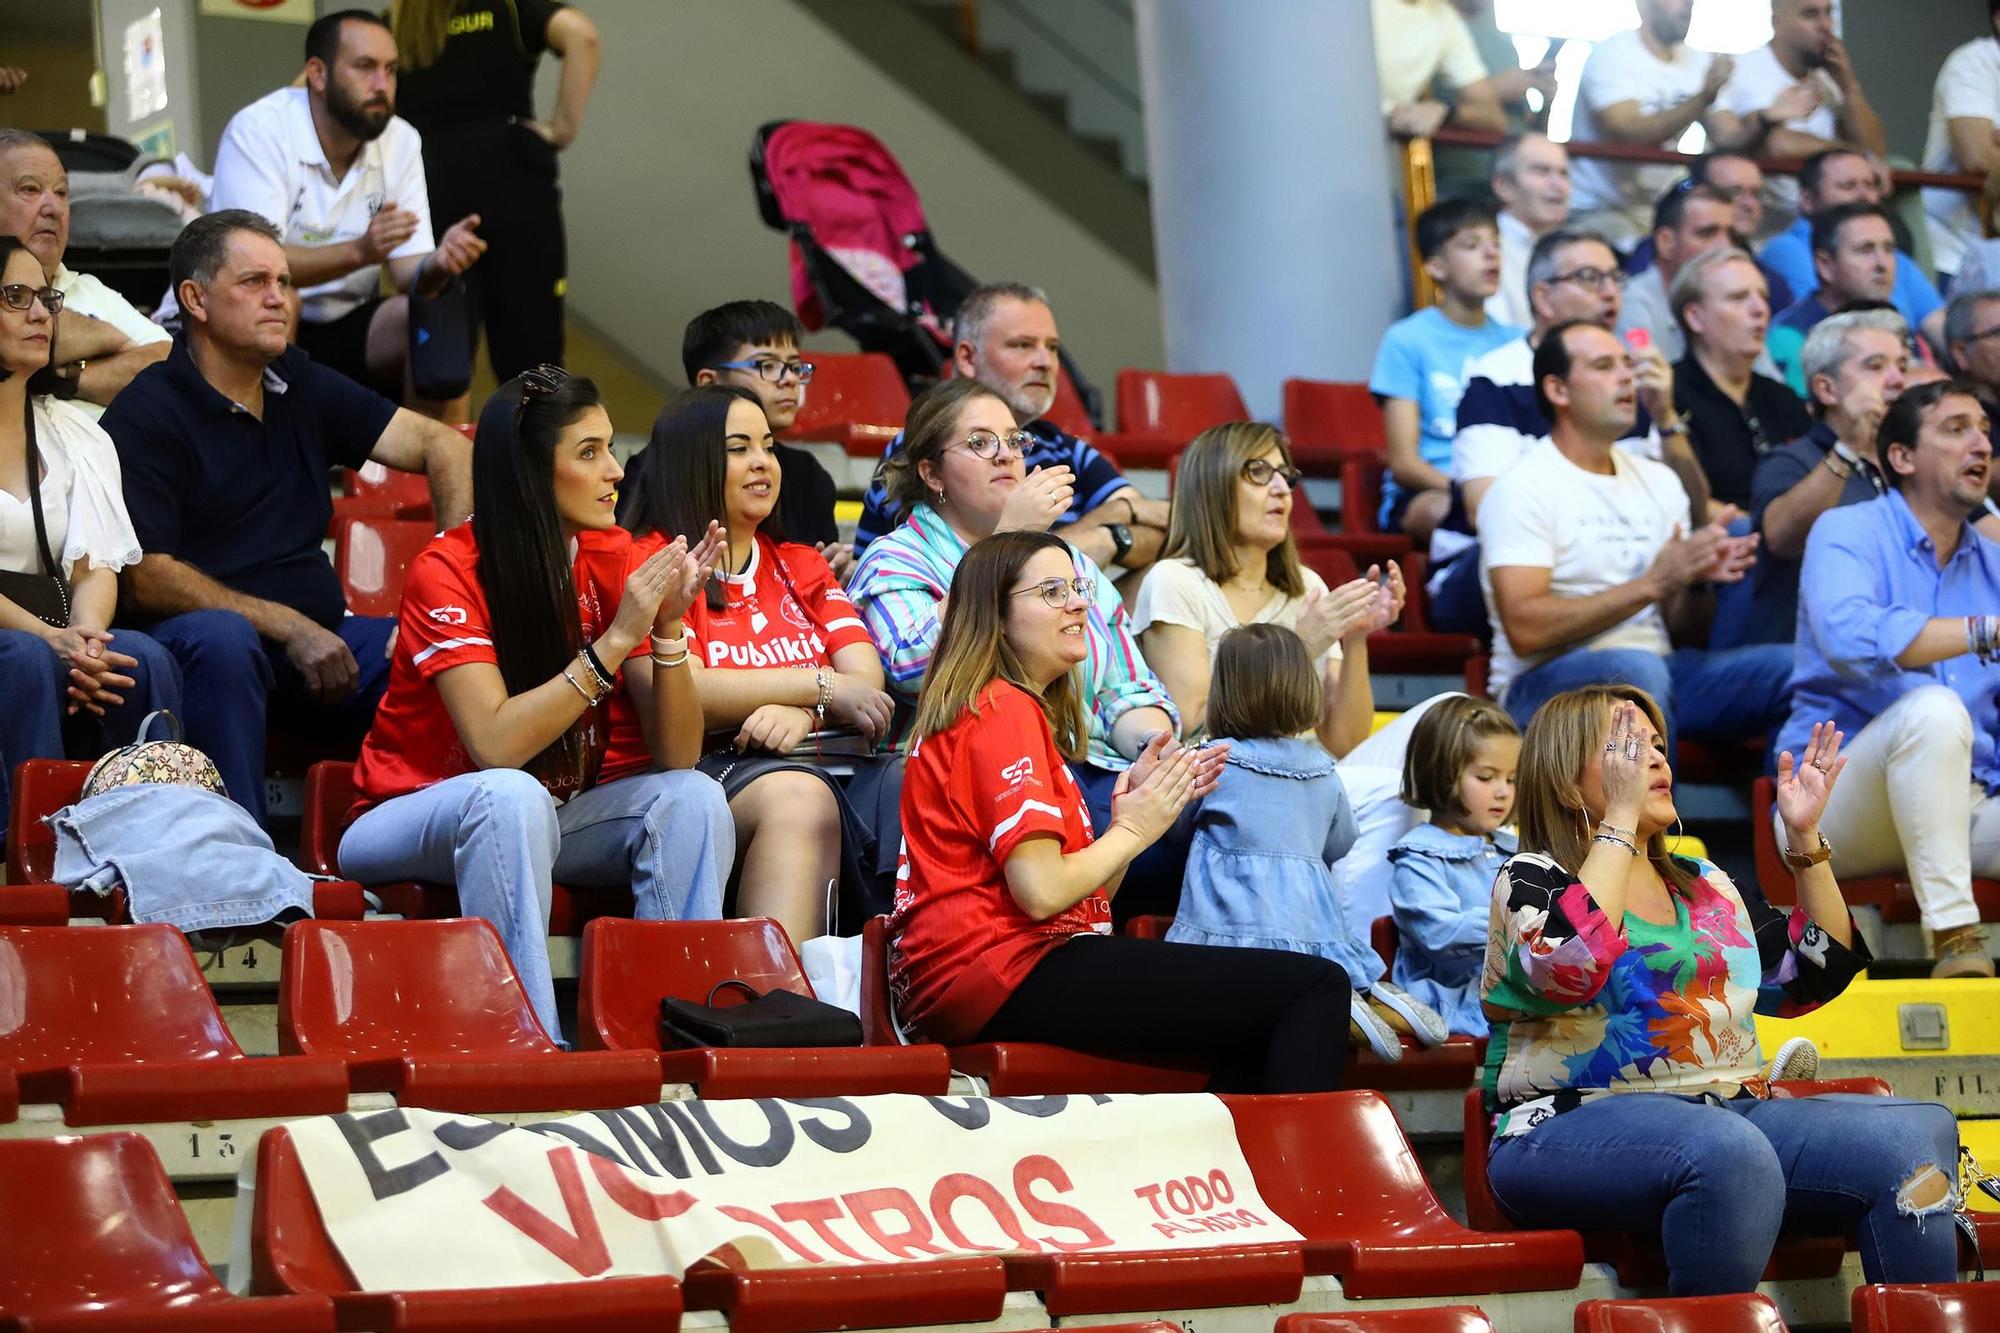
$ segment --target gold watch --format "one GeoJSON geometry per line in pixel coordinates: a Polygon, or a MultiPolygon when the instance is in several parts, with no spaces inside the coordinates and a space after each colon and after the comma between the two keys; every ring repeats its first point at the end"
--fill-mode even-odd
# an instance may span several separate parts
{"type": "Polygon", "coordinates": [[[1803,870],[1827,862],[1834,852],[1822,833],[1818,837],[1818,846],[1814,850],[1802,853],[1793,850],[1788,846],[1781,850],[1782,860],[1793,870],[1803,870]]]}

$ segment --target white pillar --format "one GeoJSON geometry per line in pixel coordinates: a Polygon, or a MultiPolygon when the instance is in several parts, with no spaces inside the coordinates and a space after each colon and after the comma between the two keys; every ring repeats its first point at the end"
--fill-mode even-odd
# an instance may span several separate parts
{"type": "Polygon", "coordinates": [[[1279,420],[1282,381],[1291,376],[1365,381],[1382,331],[1398,315],[1402,294],[1389,147],[1382,127],[1369,5],[1360,0],[1138,0],[1136,12],[1157,261],[1169,369],[1180,371],[1225,371],[1234,375],[1254,415],[1279,420]]]}

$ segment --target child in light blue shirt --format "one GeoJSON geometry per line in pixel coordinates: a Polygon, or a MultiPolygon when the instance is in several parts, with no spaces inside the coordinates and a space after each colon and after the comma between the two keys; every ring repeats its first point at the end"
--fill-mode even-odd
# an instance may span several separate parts
{"type": "Polygon", "coordinates": [[[1489,930],[1493,884],[1505,860],[1519,849],[1516,836],[1505,827],[1512,817],[1521,734],[1505,710],[1491,701],[1457,694],[1433,705],[1417,723],[1407,749],[1401,796],[1406,804],[1430,811],[1430,822],[1419,825],[1391,848],[1390,900],[1399,938],[1393,973],[1396,984],[1442,1014],[1452,1034],[1483,1037],[1489,1029],[1480,1001],[1480,983],[1489,930]]]}
{"type": "Polygon", "coordinates": [[[1350,850],[1358,829],[1333,758],[1310,733],[1322,715],[1323,686],[1303,644],[1292,630],[1267,622],[1232,629],[1219,641],[1207,713],[1210,734],[1231,747],[1218,788],[1181,815],[1191,842],[1177,915],[1166,939],[1177,942],[1278,949],[1321,956],[1343,965],[1352,981],[1351,1035],[1387,1061],[1401,1058],[1401,1033],[1433,1046],[1447,1039],[1445,1020],[1386,981],[1382,958],[1348,926],[1331,866],[1350,850]]]}

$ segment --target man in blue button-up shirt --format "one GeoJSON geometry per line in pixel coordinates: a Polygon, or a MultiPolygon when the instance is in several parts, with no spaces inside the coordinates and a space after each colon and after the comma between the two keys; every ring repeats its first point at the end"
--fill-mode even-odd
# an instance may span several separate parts
{"type": "Polygon", "coordinates": [[[2000,676],[2000,664],[1989,663],[2000,619],[2000,545],[1977,533],[1969,519],[1984,506],[1993,461],[1986,412],[1968,383],[1949,381],[1910,388],[1889,407],[1878,438],[1890,491],[1879,500],[1829,510],[1811,528],[1801,573],[1791,714],[1779,744],[1802,754],[1813,720],[1831,717],[1848,736],[1847,768],[1821,822],[1839,876],[1864,876],[1907,869],[1925,924],[1936,933],[1936,976],[1993,976],[1971,888],[1972,874],[2000,875],[2000,676]]]}

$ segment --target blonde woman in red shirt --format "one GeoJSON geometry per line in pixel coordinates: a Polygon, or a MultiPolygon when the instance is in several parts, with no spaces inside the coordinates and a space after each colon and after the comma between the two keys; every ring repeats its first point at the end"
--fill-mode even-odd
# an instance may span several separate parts
{"type": "Polygon", "coordinates": [[[1049,533],[1005,532],[973,544],[955,570],[940,636],[919,702],[902,796],[904,851],[892,924],[891,985],[900,1018],[923,1035],[950,1044],[982,1039],[1039,1041],[1102,1055],[1196,1064],[1210,1071],[1215,1090],[1278,1092],[1335,1089],[1343,1072],[1350,996],[1346,972],[1323,958],[1289,952],[1171,943],[1112,935],[1110,903],[1133,860],[1169,828],[1186,805],[1214,788],[1226,750],[1181,748],[1166,732],[1155,735],[1116,782],[1109,828],[1097,832],[1066,761],[1082,754],[1088,731],[1072,671],[1087,653],[1086,622],[1093,592],[1066,543],[1049,533]]]}

